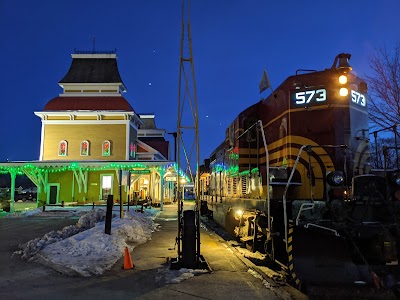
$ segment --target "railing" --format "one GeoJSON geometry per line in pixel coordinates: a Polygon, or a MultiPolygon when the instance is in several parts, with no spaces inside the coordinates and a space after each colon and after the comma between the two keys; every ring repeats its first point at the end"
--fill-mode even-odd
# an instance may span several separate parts
{"type": "Polygon", "coordinates": [[[112,50],[80,50],[74,49],[74,54],[116,54],[116,49],[112,50]]]}

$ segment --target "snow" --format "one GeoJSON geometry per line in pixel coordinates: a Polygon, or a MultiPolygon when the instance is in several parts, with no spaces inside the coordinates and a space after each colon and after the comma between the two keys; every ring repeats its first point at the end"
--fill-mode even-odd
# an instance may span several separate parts
{"type": "Polygon", "coordinates": [[[163,280],[165,280],[166,283],[170,284],[179,283],[196,275],[204,274],[205,273],[209,273],[209,271],[204,269],[197,269],[193,270],[193,269],[182,268],[178,270],[173,270],[159,269],[157,270],[158,274],[156,277],[156,282],[163,280]]]}
{"type": "MultiPolygon", "coordinates": [[[[111,230],[111,235],[105,234],[105,208],[97,208],[93,210],[92,206],[83,206],[81,207],[46,207],[46,213],[39,209],[28,210],[20,213],[7,214],[6,218],[28,218],[36,216],[43,217],[55,217],[59,218],[68,217],[80,217],[76,224],[67,226],[60,230],[53,230],[40,237],[35,238],[20,246],[20,250],[16,251],[13,255],[20,255],[22,259],[30,262],[35,261],[52,268],[65,275],[86,277],[102,275],[114,266],[117,261],[122,258],[126,246],[130,251],[135,247],[148,241],[158,225],[154,221],[160,210],[152,208],[146,208],[143,212],[136,212],[134,206],[129,212],[124,210],[124,218],[119,218],[119,207],[114,207],[111,230]]],[[[167,284],[178,283],[193,276],[209,272],[205,270],[196,270],[188,269],[172,270],[159,268],[156,281],[163,279],[167,284]]]]}

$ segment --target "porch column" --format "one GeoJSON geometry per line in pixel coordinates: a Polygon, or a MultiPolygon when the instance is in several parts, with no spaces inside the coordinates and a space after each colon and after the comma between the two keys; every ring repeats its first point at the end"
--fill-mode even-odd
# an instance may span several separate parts
{"type": "Polygon", "coordinates": [[[162,170],[160,170],[160,208],[161,212],[163,210],[164,198],[164,171],[162,170]]]}
{"type": "Polygon", "coordinates": [[[155,197],[154,188],[155,190],[154,185],[155,181],[153,177],[154,175],[154,171],[155,173],[154,169],[152,169],[149,177],[149,194],[152,199],[152,203],[155,203],[155,197]]]}
{"type": "Polygon", "coordinates": [[[10,212],[12,213],[14,212],[15,194],[15,187],[16,171],[13,169],[10,170],[11,182],[11,188],[10,195],[11,199],[10,208],[10,212]]]}

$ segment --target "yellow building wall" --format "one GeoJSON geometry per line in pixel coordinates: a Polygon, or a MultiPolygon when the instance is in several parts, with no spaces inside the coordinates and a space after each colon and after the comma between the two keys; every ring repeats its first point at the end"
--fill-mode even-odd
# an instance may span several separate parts
{"type": "Polygon", "coordinates": [[[46,124],[44,128],[44,139],[43,160],[126,160],[126,126],[130,126],[123,124],[52,124],[46,124]],[[89,156],[80,156],[80,145],[83,140],[88,140],[90,143],[90,147],[89,156]],[[58,152],[59,142],[63,140],[67,141],[68,147],[67,156],[58,156],[58,152]],[[108,139],[111,143],[111,156],[102,156],[102,142],[108,139]]]}
{"type": "MultiPolygon", "coordinates": [[[[61,204],[62,201],[69,202],[73,201],[72,198],[72,185],[73,173],[71,172],[56,172],[54,173],[49,173],[48,176],[48,184],[59,184],[59,193],[58,204],[61,204]]],[[[48,190],[47,187],[39,194],[38,195],[38,199],[39,203],[49,204],[48,203],[47,198],[47,194],[48,190]]]]}
{"type": "MultiPolygon", "coordinates": [[[[48,178],[48,184],[59,183],[59,196],[57,204],[61,204],[63,200],[66,203],[70,202],[87,203],[91,203],[100,201],[101,189],[101,184],[100,179],[102,174],[107,175],[113,175],[113,192],[112,192],[114,200],[119,202],[119,184],[115,170],[107,170],[103,171],[88,171],[88,179],[87,192],[85,193],[83,185],[80,193],[77,182],[72,171],[49,173],[48,178]]],[[[41,203],[47,203],[47,189],[38,195],[38,201],[41,203]]],[[[122,186],[121,193],[124,204],[127,198],[127,191],[125,191],[125,186],[122,186]]]]}

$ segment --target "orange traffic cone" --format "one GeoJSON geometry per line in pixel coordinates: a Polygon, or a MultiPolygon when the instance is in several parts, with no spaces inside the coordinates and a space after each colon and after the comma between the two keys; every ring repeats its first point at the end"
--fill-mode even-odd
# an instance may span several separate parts
{"type": "Polygon", "coordinates": [[[372,278],[376,288],[379,289],[382,287],[382,283],[381,279],[375,272],[371,271],[372,278]]]}
{"type": "Polygon", "coordinates": [[[131,255],[129,250],[128,247],[125,247],[124,261],[124,265],[123,267],[125,270],[134,268],[134,266],[132,260],[131,255]]]}

